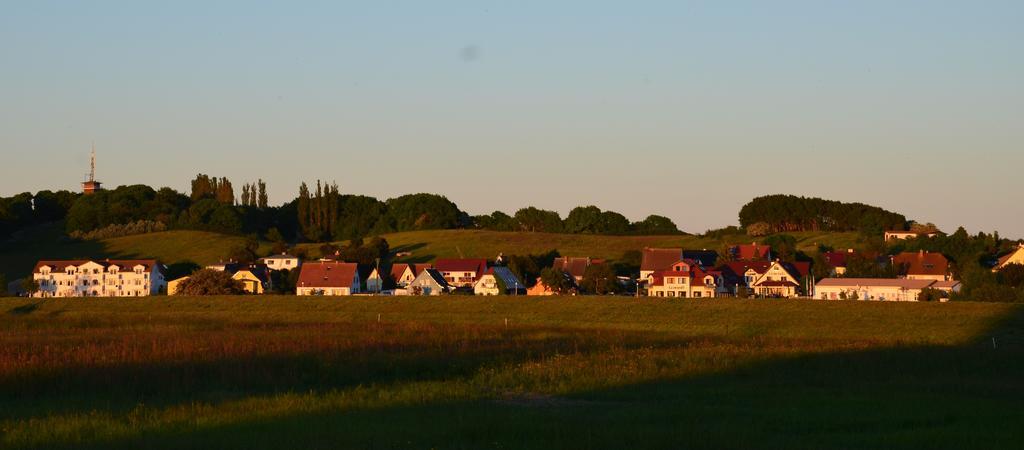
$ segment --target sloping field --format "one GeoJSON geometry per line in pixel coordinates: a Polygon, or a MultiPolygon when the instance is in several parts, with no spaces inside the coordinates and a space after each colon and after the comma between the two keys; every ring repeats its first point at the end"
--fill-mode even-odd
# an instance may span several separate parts
{"type": "Polygon", "coordinates": [[[0,448],[523,448],[527,449],[716,448],[1018,448],[1024,437],[1020,404],[1024,399],[1024,308],[1016,305],[975,303],[896,303],[736,300],[675,301],[608,297],[516,298],[443,297],[439,298],[158,297],[143,299],[0,299],[0,448]]]}
{"type": "Polygon", "coordinates": [[[94,241],[72,241],[63,236],[59,229],[48,227],[39,230],[17,242],[7,244],[0,248],[0,273],[7,274],[9,281],[29,274],[37,260],[44,259],[114,258],[155,258],[166,264],[194,263],[200,265],[213,263],[223,259],[228,255],[232,247],[244,244],[244,237],[199,231],[179,230],[137,235],[94,241]]]}
{"type": "MultiPolygon", "coordinates": [[[[679,247],[695,250],[704,249],[719,250],[727,243],[714,239],[707,239],[693,236],[613,236],[467,230],[430,230],[383,235],[395,251],[410,251],[414,254],[408,259],[420,262],[426,262],[441,257],[496,257],[499,253],[512,254],[539,254],[555,249],[565,256],[587,256],[618,260],[628,251],[636,251],[646,247],[679,247]]],[[[859,248],[855,233],[825,233],[803,232],[791,234],[798,239],[799,249],[807,251],[816,250],[818,244],[832,246],[836,248],[859,248]]],[[[736,237],[736,242],[753,242],[753,238],[736,237]]]]}

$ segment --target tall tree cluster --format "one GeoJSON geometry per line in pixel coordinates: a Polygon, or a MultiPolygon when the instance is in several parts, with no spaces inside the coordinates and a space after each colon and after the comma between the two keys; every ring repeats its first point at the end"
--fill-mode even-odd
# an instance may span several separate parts
{"type": "Polygon", "coordinates": [[[260,208],[268,208],[268,198],[266,190],[266,183],[261,179],[254,183],[249,183],[243,184],[241,198],[240,202],[241,206],[260,208]]]}
{"type": "Polygon", "coordinates": [[[790,195],[770,195],[756,198],[742,207],[739,213],[739,219],[741,227],[766,226],[769,233],[803,231],[860,231],[867,234],[879,234],[886,229],[895,230],[904,230],[908,223],[905,216],[876,207],[859,203],[846,203],[818,198],[802,197],[790,195]]]}

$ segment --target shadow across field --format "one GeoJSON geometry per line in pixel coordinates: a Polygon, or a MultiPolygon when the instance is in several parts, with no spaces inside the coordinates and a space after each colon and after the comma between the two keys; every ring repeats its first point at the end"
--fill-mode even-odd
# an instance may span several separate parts
{"type": "MultiPolygon", "coordinates": [[[[1024,440],[1023,420],[1024,380],[1024,309],[1017,309],[969,342],[955,346],[919,345],[795,355],[734,365],[692,376],[668,378],[569,392],[560,397],[528,392],[497,392],[474,401],[442,400],[383,407],[361,407],[271,416],[239,422],[150,429],[134,437],[68,445],[72,448],[285,448],[443,448],[600,449],[649,448],[1018,448],[1024,440]]],[[[240,391],[346,387],[362,383],[398,383],[403,381],[444,380],[469,376],[483,368],[543,360],[574,352],[598,353],[618,346],[628,351],[680,349],[701,344],[660,334],[628,333],[588,339],[589,332],[560,331],[574,337],[535,338],[537,345],[523,343],[509,355],[508,346],[497,341],[466,352],[452,353],[428,344],[396,357],[383,348],[379,360],[345,352],[322,360],[263,361],[228,370],[229,378],[217,380],[217,369],[203,376],[220,389],[236,385],[240,391]],[[264,383],[254,370],[280,370],[279,365],[292,367],[273,376],[275,380],[294,372],[301,383],[264,383]],[[327,364],[346,362],[353,367],[324,373],[327,364]],[[302,379],[304,371],[322,374],[302,379]]],[[[104,376],[118,382],[160,374],[123,367],[86,376],[92,381],[70,391],[80,396],[104,376]]],[[[515,329],[500,333],[500,339],[524,339],[542,329],[515,329]]],[[[218,391],[183,383],[177,389],[201,388],[194,395],[200,398],[218,391]]],[[[162,384],[158,379],[144,384],[152,387],[162,384]]],[[[64,372],[49,380],[77,374],[64,372]]]]}
{"type": "Polygon", "coordinates": [[[87,364],[70,361],[65,365],[27,370],[0,377],[0,420],[55,414],[88,413],[103,405],[103,412],[124,413],[143,403],[152,407],[174,406],[184,400],[217,403],[250,397],[299,392],[322,392],[372,384],[379,385],[465,378],[486,367],[501,367],[559,354],[589,354],[616,348],[661,348],[687,346],[691,340],[675,339],[662,334],[610,332],[599,333],[544,328],[442,327],[421,325],[411,330],[404,325],[335,323],[331,324],[287,324],[194,333],[187,343],[173,337],[152,339],[139,335],[140,343],[105,345],[102,335],[83,343],[94,353],[112,352],[123,358],[152,351],[149,347],[192,345],[179,352],[164,353],[155,361],[103,364],[103,354],[94,355],[87,364]],[[280,334],[284,343],[267,341],[274,348],[259,348],[269,334],[280,334]]]}

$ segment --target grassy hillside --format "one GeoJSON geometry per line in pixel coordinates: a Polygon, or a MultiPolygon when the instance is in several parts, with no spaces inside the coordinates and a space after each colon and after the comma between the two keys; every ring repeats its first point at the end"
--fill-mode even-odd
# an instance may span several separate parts
{"type": "MultiPolygon", "coordinates": [[[[439,257],[481,257],[492,258],[500,254],[540,254],[556,248],[564,256],[587,256],[617,260],[627,251],[651,247],[676,247],[719,250],[726,243],[713,239],[705,239],[694,236],[609,236],[467,230],[432,230],[397,233],[384,235],[395,252],[413,252],[402,260],[427,263],[439,257]]],[[[204,265],[223,259],[232,247],[244,243],[244,238],[207,232],[179,230],[94,241],[72,241],[65,237],[60,223],[31,230],[12,243],[0,244],[0,271],[11,280],[28,274],[38,259],[95,258],[157,258],[166,264],[189,263],[204,265]]],[[[819,243],[840,248],[858,247],[856,233],[805,233],[794,233],[800,248],[807,251],[814,250],[819,243]]],[[[318,244],[302,244],[312,256],[318,254],[318,244]]],[[[729,242],[749,242],[755,239],[737,236],[729,242]]],[[[263,245],[263,251],[269,251],[269,245],[263,245]]]]}
{"type": "MultiPolygon", "coordinates": [[[[440,257],[482,257],[493,258],[500,253],[511,254],[540,254],[556,248],[564,256],[587,256],[610,259],[619,259],[626,251],[639,250],[645,247],[680,247],[688,249],[706,249],[719,250],[726,242],[714,239],[706,239],[694,236],[612,236],[466,230],[432,230],[397,233],[384,235],[394,251],[409,251],[414,254],[406,259],[418,262],[428,262],[440,257]]],[[[807,251],[816,249],[818,244],[828,245],[838,248],[855,248],[859,246],[856,233],[825,233],[804,232],[792,234],[797,238],[800,249],[807,251]]],[[[754,238],[734,237],[734,242],[753,242],[754,238]]]]}
{"type": "Polygon", "coordinates": [[[192,263],[202,265],[216,262],[226,257],[232,247],[244,244],[244,238],[207,232],[182,230],[138,235],[94,241],[72,241],[64,236],[61,225],[55,224],[34,230],[17,241],[0,245],[0,272],[5,273],[10,281],[29,274],[36,261],[43,259],[114,258],[155,258],[167,264],[192,263]]]}
{"type": "Polygon", "coordinates": [[[338,298],[252,297],[199,298],[157,297],[145,299],[0,299],[0,448],[582,448],[1018,448],[1024,438],[1021,379],[1024,375],[1024,308],[1009,304],[706,300],[700,301],[573,297],[555,298],[338,298]]]}

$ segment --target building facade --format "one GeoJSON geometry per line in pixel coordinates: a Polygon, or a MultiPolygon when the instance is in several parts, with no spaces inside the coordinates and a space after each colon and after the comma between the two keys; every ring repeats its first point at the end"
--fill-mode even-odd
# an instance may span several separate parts
{"type": "Polygon", "coordinates": [[[138,297],[155,295],[166,291],[167,285],[162,267],[157,260],[55,260],[38,262],[33,271],[33,279],[38,285],[38,289],[32,296],[45,298],[52,297],[138,297]]]}

